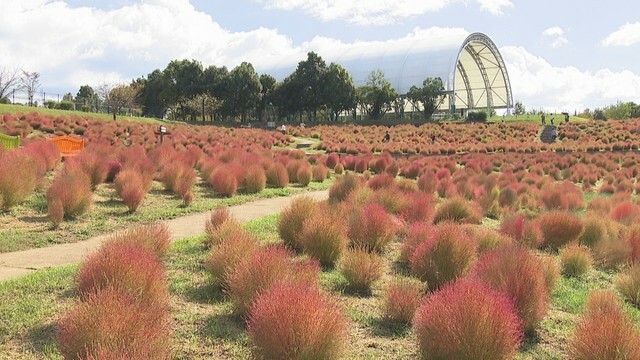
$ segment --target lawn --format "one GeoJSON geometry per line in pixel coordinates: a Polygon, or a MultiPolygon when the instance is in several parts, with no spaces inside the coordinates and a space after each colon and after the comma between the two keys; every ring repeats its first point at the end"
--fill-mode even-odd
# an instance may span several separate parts
{"type": "MultiPolygon", "coordinates": [[[[113,118],[112,114],[102,113],[94,113],[78,111],[52,109],[41,107],[30,107],[22,105],[6,104],[0,104],[0,114],[8,113],[13,114],[20,112],[26,114],[32,112],[36,112],[44,115],[55,116],[72,116],[87,117],[95,119],[112,120],[113,118]]],[[[133,116],[124,116],[118,115],[116,120],[138,121],[152,123],[160,123],[165,121],[159,119],[133,116]]]]}
{"type": "MultiPolygon", "coordinates": [[[[203,262],[207,252],[203,236],[175,241],[166,260],[169,275],[173,321],[173,350],[175,359],[213,358],[222,359],[251,359],[251,341],[245,333],[243,320],[232,315],[232,306],[220,288],[204,269],[203,262]]],[[[78,266],[68,266],[36,272],[29,276],[0,284],[0,352],[13,359],[55,359],[60,357],[54,341],[55,318],[74,301],[73,278],[78,266]]],[[[325,270],[321,276],[322,288],[339,298],[350,321],[350,331],[345,359],[413,359],[418,356],[415,336],[409,327],[385,322],[381,319],[380,302],[382,288],[393,277],[404,276],[405,270],[395,264],[398,242],[391,249],[384,253],[386,271],[383,279],[375,285],[370,295],[354,294],[346,286],[346,281],[338,270],[325,270]]],[[[567,341],[571,336],[577,316],[581,313],[588,293],[594,289],[611,288],[615,273],[605,271],[593,270],[581,278],[561,278],[553,294],[551,308],[536,334],[527,338],[518,354],[517,359],[567,359],[567,341]]],[[[247,223],[246,228],[257,236],[264,245],[280,242],[277,232],[278,215],[273,215],[247,223]]],[[[640,311],[625,304],[626,309],[636,322],[640,322],[640,311]]]]}

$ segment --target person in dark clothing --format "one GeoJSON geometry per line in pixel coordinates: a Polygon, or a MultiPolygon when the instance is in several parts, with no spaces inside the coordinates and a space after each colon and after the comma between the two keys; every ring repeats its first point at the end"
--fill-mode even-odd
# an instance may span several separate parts
{"type": "Polygon", "coordinates": [[[387,142],[386,143],[390,142],[390,135],[389,131],[386,131],[386,134],[384,135],[383,142],[387,142]]]}

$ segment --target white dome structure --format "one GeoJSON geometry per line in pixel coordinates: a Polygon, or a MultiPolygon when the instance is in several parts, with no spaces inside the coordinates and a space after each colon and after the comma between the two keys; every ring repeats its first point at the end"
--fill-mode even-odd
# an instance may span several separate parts
{"type": "MultiPolygon", "coordinates": [[[[351,75],[356,86],[366,85],[367,78],[372,71],[381,70],[400,96],[407,94],[412,86],[421,87],[424,80],[428,77],[438,77],[442,79],[446,95],[439,106],[440,110],[444,110],[464,112],[473,109],[489,109],[504,108],[508,113],[513,106],[513,97],[507,69],[499,50],[489,37],[481,33],[475,33],[468,35],[464,33],[456,33],[445,36],[434,36],[428,39],[404,39],[400,41],[367,43],[366,45],[340,48],[318,54],[328,63],[334,62],[344,67],[351,75]]],[[[290,63],[293,59],[289,58],[266,72],[281,80],[293,72],[297,63],[290,63]]]]}

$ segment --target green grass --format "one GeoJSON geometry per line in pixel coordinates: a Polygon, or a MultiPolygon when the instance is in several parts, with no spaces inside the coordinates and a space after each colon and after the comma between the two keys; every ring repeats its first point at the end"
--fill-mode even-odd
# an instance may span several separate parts
{"type": "MultiPolygon", "coordinates": [[[[8,104],[0,104],[0,114],[7,113],[13,114],[20,112],[26,114],[33,112],[36,112],[44,115],[55,116],[71,116],[73,115],[81,117],[87,117],[95,119],[110,120],[113,118],[112,114],[100,113],[96,113],[76,111],[52,109],[41,107],[30,107],[22,105],[8,104]]],[[[142,122],[156,123],[165,122],[165,121],[153,118],[129,116],[124,116],[118,115],[117,120],[139,121],[142,122]]]]}

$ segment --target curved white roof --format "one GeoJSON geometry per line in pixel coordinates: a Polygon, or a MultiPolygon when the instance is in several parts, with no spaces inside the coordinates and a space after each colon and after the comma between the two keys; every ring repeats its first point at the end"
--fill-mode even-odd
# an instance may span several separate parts
{"type": "MultiPolygon", "coordinates": [[[[327,63],[334,62],[344,67],[351,75],[356,86],[365,85],[367,78],[372,71],[381,70],[399,94],[406,94],[413,85],[420,87],[427,77],[440,77],[448,94],[441,105],[441,109],[506,108],[513,108],[513,99],[507,69],[497,48],[489,37],[481,33],[465,34],[455,33],[444,36],[435,36],[427,40],[406,39],[401,41],[369,43],[365,45],[339,49],[319,54],[327,63]]],[[[293,72],[297,64],[290,57],[268,72],[278,80],[282,80],[293,72]]]]}

